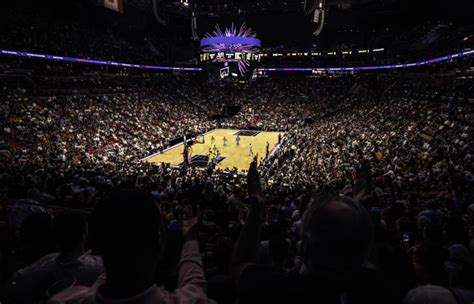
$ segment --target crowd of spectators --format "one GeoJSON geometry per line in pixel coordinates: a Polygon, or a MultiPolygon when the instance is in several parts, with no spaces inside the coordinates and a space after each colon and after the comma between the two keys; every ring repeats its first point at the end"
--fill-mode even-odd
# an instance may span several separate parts
{"type": "MultiPolygon", "coordinates": [[[[296,78],[278,74],[248,82],[209,82],[201,75],[160,75],[143,71],[6,57],[0,58],[0,303],[369,303],[473,303],[474,295],[473,99],[472,60],[468,58],[438,65],[396,72],[348,75],[330,74],[296,78]],[[285,133],[274,153],[251,164],[249,170],[179,167],[141,162],[142,158],[163,150],[185,136],[221,128],[277,130],[285,133]]],[[[181,56],[163,36],[133,35],[142,22],[120,24],[111,11],[95,9],[91,15],[81,14],[81,3],[73,6],[79,10],[62,12],[25,5],[1,11],[2,48],[42,53],[149,64],[165,64],[181,56]]],[[[321,46],[329,51],[385,47],[384,53],[344,56],[324,56],[309,63],[305,60],[262,61],[260,65],[361,65],[395,63],[424,59],[472,47],[471,27],[429,23],[400,34],[390,31],[358,34],[350,32],[321,46]]],[[[196,43],[185,40],[185,53],[192,52],[196,43]]],[[[201,5],[215,5],[213,0],[201,5]]]]}
{"type": "Polygon", "coordinates": [[[389,303],[433,303],[433,293],[444,303],[455,303],[457,297],[470,298],[474,289],[473,110],[466,100],[440,100],[441,95],[471,97],[472,83],[452,79],[422,80],[428,89],[442,82],[429,98],[415,94],[413,78],[367,75],[292,79],[264,79],[251,83],[229,83],[209,84],[191,76],[172,76],[113,87],[114,79],[82,77],[63,79],[55,87],[55,77],[37,84],[45,90],[5,90],[0,107],[1,173],[0,177],[2,234],[0,257],[3,302],[28,303],[50,300],[54,303],[92,303],[126,299],[140,303],[209,303],[256,302],[389,303]],[[254,162],[248,172],[233,170],[207,170],[148,164],[139,159],[166,147],[172,139],[190,132],[199,133],[221,126],[280,130],[286,132],[278,150],[258,165],[254,162]],[[238,115],[217,120],[209,118],[227,105],[240,106],[238,115]]]}

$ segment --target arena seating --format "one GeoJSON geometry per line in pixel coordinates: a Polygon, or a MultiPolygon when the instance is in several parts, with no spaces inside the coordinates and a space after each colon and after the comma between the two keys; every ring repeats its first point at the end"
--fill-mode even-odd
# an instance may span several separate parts
{"type": "MultiPolygon", "coordinates": [[[[465,303],[458,299],[471,299],[474,289],[474,110],[473,60],[469,58],[413,70],[312,75],[308,77],[266,77],[247,82],[208,82],[199,75],[149,72],[12,58],[0,58],[0,303],[186,303],[465,303]],[[217,169],[208,164],[209,155],[194,155],[189,163],[174,167],[167,163],[151,164],[142,159],[182,142],[192,142],[204,133],[216,129],[238,129],[241,137],[252,137],[264,131],[284,132],[277,149],[249,165],[248,170],[217,169]],[[225,107],[234,107],[238,113],[226,114],[225,107]]],[[[34,51],[65,51],[78,55],[94,55],[152,64],[169,60],[140,50],[144,48],[102,29],[94,36],[94,30],[74,21],[38,22],[40,28],[34,29],[39,41],[15,40],[15,36],[25,36],[27,20],[20,19],[0,41],[21,49],[31,45],[34,51]],[[59,31],[64,22],[71,26],[72,36],[59,31]],[[91,44],[78,45],[78,41],[92,34],[91,44]],[[39,32],[49,27],[53,37],[43,37],[39,32]],[[110,47],[120,45],[120,57],[110,47]]],[[[433,26],[424,24],[397,40],[407,45],[432,32],[433,26]]],[[[20,15],[24,18],[37,18],[31,12],[20,15]]]]}

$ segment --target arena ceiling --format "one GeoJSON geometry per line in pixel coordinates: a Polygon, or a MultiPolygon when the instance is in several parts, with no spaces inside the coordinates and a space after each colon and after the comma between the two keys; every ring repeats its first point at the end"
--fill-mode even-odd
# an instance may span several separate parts
{"type": "MultiPolygon", "coordinates": [[[[153,10],[154,1],[162,8],[170,12],[174,11],[175,13],[184,12],[189,8],[194,6],[200,14],[209,14],[213,15],[226,14],[239,10],[254,14],[261,14],[303,11],[305,7],[310,6],[314,0],[123,0],[125,3],[140,9],[147,11],[153,10]],[[183,6],[183,1],[190,4],[183,6]]],[[[390,3],[397,0],[326,0],[326,5],[331,6],[336,6],[340,8],[348,8],[359,5],[364,5],[370,3],[390,3]]]]}
{"type": "MultiPolygon", "coordinates": [[[[149,12],[153,10],[154,2],[162,9],[169,11],[167,12],[183,13],[194,7],[199,13],[216,15],[232,13],[237,9],[244,11],[249,14],[261,14],[301,12],[304,8],[312,5],[316,0],[124,0],[125,4],[149,12]],[[187,2],[187,5],[182,5],[183,2],[187,2]]],[[[466,8],[474,6],[474,1],[470,0],[452,0],[448,2],[441,0],[325,0],[327,7],[336,7],[340,9],[362,8],[369,9],[379,8],[392,9],[397,9],[394,5],[399,7],[402,6],[408,9],[424,9],[419,13],[425,13],[434,10],[439,10],[443,12],[452,12],[456,11],[460,13],[465,12],[466,8]]]]}
{"type": "MultiPolygon", "coordinates": [[[[280,25],[278,35],[282,34],[284,30],[294,33],[299,32],[312,33],[314,29],[312,10],[318,0],[123,0],[128,7],[133,7],[152,15],[163,24],[175,24],[183,23],[182,27],[187,28],[192,15],[195,14],[198,18],[198,30],[204,33],[215,25],[229,20],[236,23],[251,22],[253,28],[264,28],[258,32],[266,32],[266,24],[278,25],[284,23],[284,27],[280,25]]],[[[386,27],[409,26],[413,24],[421,23],[425,20],[441,20],[445,21],[462,20],[472,23],[472,15],[474,15],[474,0],[451,0],[448,5],[444,0],[324,0],[327,13],[325,25],[325,30],[354,29],[374,28],[380,26],[386,27]]],[[[272,27],[267,30],[271,33],[272,27]]]]}
{"type": "MultiPolygon", "coordinates": [[[[226,25],[231,22],[240,23],[245,22],[257,31],[260,37],[268,43],[292,39],[299,40],[306,40],[311,37],[315,27],[312,21],[313,17],[309,10],[316,0],[124,0],[125,4],[154,15],[176,29],[183,28],[185,35],[189,35],[189,27],[192,10],[198,16],[197,25],[198,36],[201,36],[213,28],[215,24],[226,25]],[[182,4],[187,1],[187,5],[182,4]]],[[[324,31],[347,29],[370,29],[380,26],[393,28],[397,26],[408,26],[428,20],[447,20],[453,15],[455,19],[460,16],[469,22],[474,14],[474,0],[451,0],[449,4],[441,0],[325,0],[327,13],[324,31]]]]}

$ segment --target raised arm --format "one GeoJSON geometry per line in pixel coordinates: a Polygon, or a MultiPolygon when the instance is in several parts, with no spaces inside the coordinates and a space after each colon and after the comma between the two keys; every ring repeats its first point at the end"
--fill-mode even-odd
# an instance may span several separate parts
{"type": "Polygon", "coordinates": [[[199,250],[199,245],[197,239],[197,232],[200,221],[200,215],[199,206],[197,206],[196,217],[184,222],[182,228],[185,241],[182,250],[181,258],[179,264],[178,287],[176,291],[178,297],[179,303],[185,303],[207,304],[208,300],[206,292],[206,282],[204,273],[204,269],[201,256],[199,250]]]}
{"type": "Polygon", "coordinates": [[[249,169],[247,182],[249,199],[251,205],[250,210],[233,251],[230,268],[231,274],[235,282],[238,282],[241,273],[248,265],[256,262],[257,252],[262,227],[264,212],[264,203],[256,161],[254,160],[251,164],[249,169]]]}

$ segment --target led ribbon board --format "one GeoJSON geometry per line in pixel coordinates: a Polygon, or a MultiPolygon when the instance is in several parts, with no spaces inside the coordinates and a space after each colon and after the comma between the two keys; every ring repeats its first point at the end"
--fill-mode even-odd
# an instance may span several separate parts
{"type": "Polygon", "coordinates": [[[72,57],[68,57],[51,55],[39,54],[27,52],[4,50],[0,49],[0,54],[5,55],[19,56],[20,57],[34,58],[46,60],[50,60],[82,63],[91,64],[112,66],[128,68],[149,69],[154,70],[177,71],[185,71],[198,72],[202,70],[201,68],[197,67],[183,67],[163,66],[145,65],[125,63],[110,61],[88,59],[72,57]]]}
{"type": "MultiPolygon", "coordinates": [[[[351,67],[328,67],[320,68],[316,67],[302,68],[285,68],[281,67],[275,68],[259,68],[255,71],[269,72],[276,71],[291,71],[300,72],[323,71],[354,71],[373,70],[396,69],[414,67],[418,67],[456,59],[469,56],[474,54],[474,49],[432,59],[405,64],[371,66],[351,67]]],[[[0,49],[0,55],[6,55],[40,59],[45,60],[50,60],[70,62],[84,63],[100,65],[118,66],[119,67],[159,70],[178,71],[184,71],[199,72],[203,69],[199,67],[184,67],[162,66],[145,65],[124,63],[111,61],[98,60],[50,55],[38,54],[29,52],[5,50],[0,49]]]]}
{"type": "Polygon", "coordinates": [[[474,54],[474,50],[465,51],[446,56],[436,58],[429,60],[420,61],[411,63],[403,64],[385,65],[371,66],[349,67],[328,67],[320,68],[316,67],[312,68],[311,67],[305,68],[285,68],[281,67],[277,68],[260,68],[256,69],[257,71],[268,72],[301,72],[324,71],[356,71],[375,70],[398,69],[413,67],[418,67],[451,60],[462,57],[465,57],[474,54]]]}

